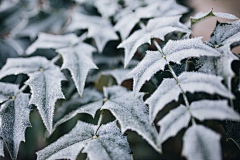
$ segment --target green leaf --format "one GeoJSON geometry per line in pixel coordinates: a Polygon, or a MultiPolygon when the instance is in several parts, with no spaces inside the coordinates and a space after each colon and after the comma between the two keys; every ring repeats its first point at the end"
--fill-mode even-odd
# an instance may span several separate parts
{"type": "Polygon", "coordinates": [[[132,158],[130,154],[130,148],[126,137],[122,136],[120,131],[116,125],[116,122],[112,122],[101,126],[98,131],[97,126],[80,121],[79,120],[75,127],[67,134],[60,138],[55,142],[51,144],[42,150],[37,152],[37,160],[45,160],[66,159],[75,160],[80,152],[86,153],[90,160],[98,159],[99,160],[118,160],[122,159],[127,160],[131,160],[132,158]],[[94,135],[96,131],[97,129],[97,135],[94,135]]]}
{"type": "Polygon", "coordinates": [[[3,143],[4,141],[6,145],[12,159],[17,159],[17,156],[20,144],[23,141],[25,141],[25,132],[26,128],[31,126],[29,118],[30,113],[31,109],[29,107],[29,94],[25,94],[20,92],[17,85],[16,85],[5,83],[0,82],[0,97],[6,97],[8,98],[3,101],[1,101],[0,116],[0,149],[0,155],[4,157],[3,147],[3,143]]]}
{"type": "Polygon", "coordinates": [[[182,155],[186,157],[189,160],[221,160],[222,158],[220,140],[220,135],[205,127],[201,125],[193,125],[188,129],[184,135],[183,140],[183,146],[182,155]]]}

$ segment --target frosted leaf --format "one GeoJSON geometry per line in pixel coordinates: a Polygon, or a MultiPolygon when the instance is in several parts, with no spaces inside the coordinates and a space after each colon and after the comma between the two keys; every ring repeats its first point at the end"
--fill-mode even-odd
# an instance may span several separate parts
{"type": "Polygon", "coordinates": [[[75,160],[80,152],[83,148],[92,138],[93,137],[96,126],[80,121],[78,121],[75,127],[67,134],[58,139],[57,141],[51,144],[45,148],[37,152],[37,159],[40,160],[46,160],[65,159],[63,158],[68,159],[75,160]]]}
{"type": "Polygon", "coordinates": [[[66,79],[65,78],[63,74],[57,66],[53,65],[52,66],[48,68],[43,72],[39,71],[34,73],[29,74],[30,77],[28,81],[26,82],[30,87],[32,95],[31,97],[30,104],[32,104],[36,105],[42,118],[45,125],[48,131],[51,133],[52,129],[53,121],[53,116],[55,104],[58,99],[63,99],[65,98],[61,90],[61,81],[66,79]]]}
{"type": "Polygon", "coordinates": [[[4,157],[4,143],[2,139],[0,137],[0,156],[4,157]]]}
{"type": "Polygon", "coordinates": [[[127,38],[131,31],[134,27],[141,19],[154,17],[158,17],[171,16],[185,13],[187,11],[186,8],[178,4],[177,4],[175,0],[164,1],[166,2],[157,1],[148,3],[146,7],[140,7],[135,10],[135,12],[131,12],[127,14],[124,14],[118,21],[114,27],[115,30],[119,32],[122,39],[123,40],[125,40],[127,38]]]}
{"type": "Polygon", "coordinates": [[[112,40],[116,40],[119,38],[113,29],[113,28],[110,22],[106,19],[96,16],[90,16],[82,14],[75,12],[73,12],[72,16],[72,20],[68,27],[67,26],[67,31],[71,32],[73,31],[85,29],[88,29],[88,33],[87,36],[90,37],[94,38],[95,41],[98,49],[101,53],[108,41],[112,40]]]}
{"type": "Polygon", "coordinates": [[[127,75],[130,71],[129,69],[113,69],[115,70],[110,70],[102,72],[101,74],[104,75],[110,75],[115,78],[116,82],[117,80],[118,85],[121,85],[122,82],[128,78],[127,75]]]}
{"type": "Polygon", "coordinates": [[[10,97],[15,95],[16,94],[18,90],[18,86],[13,84],[8,83],[4,83],[0,82],[0,104],[4,103],[5,101],[9,100],[10,97]]]}
{"type": "Polygon", "coordinates": [[[141,45],[146,43],[151,44],[151,39],[154,38],[158,38],[162,40],[164,40],[164,36],[172,32],[177,31],[186,33],[191,32],[187,29],[188,28],[179,22],[180,16],[175,16],[171,17],[164,17],[152,19],[149,21],[146,27],[135,32],[128,38],[121,43],[118,47],[119,48],[124,48],[125,50],[125,60],[124,62],[125,68],[134,55],[137,50],[141,45]]]}
{"type": "Polygon", "coordinates": [[[113,16],[120,8],[120,6],[116,0],[99,0],[95,1],[94,5],[97,9],[99,13],[100,12],[102,16],[107,18],[113,16]]]}
{"type": "Polygon", "coordinates": [[[79,41],[78,37],[74,34],[60,35],[55,35],[44,33],[40,33],[37,40],[31,45],[27,48],[26,53],[28,55],[32,54],[34,52],[38,49],[57,49],[65,47],[67,47],[71,46],[75,44],[79,41]]]}
{"type": "Polygon", "coordinates": [[[2,79],[4,77],[11,75],[15,75],[25,73],[25,74],[32,73],[37,71],[41,68],[43,68],[49,63],[47,59],[42,57],[35,57],[31,58],[9,58],[6,63],[0,71],[0,79],[2,79]]]}
{"type": "Polygon", "coordinates": [[[125,90],[125,92],[120,88],[123,88],[119,86],[115,86],[113,87],[105,88],[104,92],[108,92],[108,95],[115,90],[116,94],[112,94],[104,104],[102,108],[100,109],[106,109],[111,111],[111,112],[116,118],[119,122],[121,126],[121,130],[123,134],[127,129],[135,131],[145,139],[153,148],[159,152],[161,152],[161,147],[156,144],[157,142],[157,131],[154,125],[151,125],[149,121],[148,114],[148,107],[144,104],[141,93],[138,97],[134,97],[133,93],[129,91],[125,90]],[[107,90],[109,89],[110,91],[107,90]]]}
{"type": "Polygon", "coordinates": [[[217,24],[214,31],[213,32],[209,41],[209,43],[213,45],[214,47],[218,48],[220,46],[224,45],[228,45],[230,47],[233,43],[238,42],[240,41],[240,20],[238,20],[233,22],[223,23],[217,22],[217,24]]]}
{"type": "Polygon", "coordinates": [[[231,14],[227,13],[217,12],[213,12],[213,10],[211,10],[205,13],[199,12],[201,13],[196,14],[196,16],[195,17],[191,17],[190,19],[191,23],[191,27],[192,26],[197,23],[200,22],[200,21],[210,17],[217,17],[226,19],[235,20],[239,19],[239,18],[231,14]]]}
{"type": "Polygon", "coordinates": [[[120,131],[116,124],[116,122],[112,122],[101,126],[97,133],[98,138],[96,139],[92,139],[83,150],[84,153],[87,153],[90,160],[96,160],[94,159],[103,160],[123,160],[121,159],[128,160],[132,160],[132,155],[129,153],[131,152],[126,136],[123,136],[120,131]]]}
{"type": "Polygon", "coordinates": [[[117,98],[129,92],[128,91],[126,88],[119,86],[113,86],[111,87],[104,87],[103,89],[104,97],[108,99],[113,98],[117,97],[115,98],[117,98]]]}
{"type": "Polygon", "coordinates": [[[205,127],[201,125],[193,125],[188,129],[184,135],[183,140],[183,146],[182,155],[186,157],[189,160],[220,160],[222,159],[221,150],[220,139],[220,135],[205,127]]]}
{"type": "MultiPolygon", "coordinates": [[[[214,75],[207,74],[195,72],[183,72],[178,78],[180,84],[184,92],[188,92],[192,93],[197,92],[204,92],[210,94],[216,94],[229,98],[234,98],[234,96],[221,82],[222,78],[214,75]]],[[[146,100],[146,102],[149,106],[150,110],[150,122],[153,122],[158,112],[163,109],[166,105],[172,101],[177,101],[181,92],[181,91],[178,85],[174,79],[170,78],[166,79],[163,80],[163,81],[157,89],[151,96],[151,97],[146,100]]]]}
{"type": "Polygon", "coordinates": [[[4,155],[3,148],[3,141],[4,141],[6,145],[12,159],[17,159],[17,155],[19,148],[21,142],[24,141],[25,143],[25,132],[26,128],[31,126],[30,123],[29,119],[30,109],[28,105],[29,103],[29,94],[20,93],[17,85],[9,84],[0,82],[0,91],[1,89],[0,95],[8,96],[8,100],[4,101],[6,102],[1,103],[0,114],[0,144],[0,155],[4,155]]]}
{"type": "Polygon", "coordinates": [[[55,102],[59,99],[63,99],[64,96],[61,90],[61,81],[66,79],[65,78],[59,67],[55,65],[43,57],[33,57],[29,58],[22,58],[8,59],[6,64],[0,72],[0,79],[6,76],[14,74],[28,74],[29,78],[26,84],[30,86],[31,91],[32,95],[30,100],[30,104],[36,105],[42,118],[45,125],[48,131],[51,132],[55,102]]]}
{"type": "Polygon", "coordinates": [[[120,132],[116,125],[116,122],[109,123],[101,126],[97,133],[97,138],[94,134],[97,128],[97,126],[80,121],[79,120],[75,127],[67,134],[60,138],[55,142],[51,144],[42,150],[37,152],[37,160],[45,160],[66,159],[75,160],[80,152],[84,152],[87,153],[90,160],[99,159],[99,160],[103,159],[106,160],[123,158],[127,160],[132,159],[129,153],[130,149],[126,137],[122,136],[120,132]],[[96,153],[98,153],[96,159],[96,153]]]}
{"type": "Polygon", "coordinates": [[[228,106],[228,102],[225,100],[211,101],[213,100],[200,100],[202,101],[197,101],[192,103],[190,106],[191,112],[193,116],[202,121],[208,119],[227,120],[229,120],[240,121],[240,117],[238,113],[228,106]]]}
{"type": "Polygon", "coordinates": [[[67,69],[70,71],[74,82],[79,94],[82,95],[86,80],[88,72],[92,69],[97,69],[97,67],[94,63],[92,59],[92,52],[96,50],[91,46],[87,44],[83,43],[80,43],[72,47],[69,47],[57,50],[58,53],[62,55],[63,59],[63,62],[62,69],[67,69]]]}
{"type": "Polygon", "coordinates": [[[217,49],[221,54],[220,57],[212,58],[214,57],[209,57],[201,58],[199,61],[201,67],[199,69],[200,72],[215,74],[223,77],[225,82],[230,90],[231,86],[231,80],[234,76],[235,75],[233,71],[232,70],[232,63],[234,60],[238,60],[238,56],[237,58],[231,51],[229,46],[223,46],[217,49]]]}
{"type": "Polygon", "coordinates": [[[69,120],[75,116],[80,113],[85,113],[90,115],[94,118],[96,113],[98,109],[100,109],[103,103],[103,94],[94,89],[92,89],[86,88],[83,93],[83,97],[79,97],[79,94],[75,94],[69,101],[64,101],[61,106],[57,107],[54,115],[53,124],[53,130],[55,130],[57,126],[69,120]]]}
{"type": "MultiPolygon", "coordinates": [[[[49,14],[45,12],[40,12],[36,15],[28,19],[23,19],[26,21],[25,26],[19,28],[17,27],[13,30],[11,34],[14,35],[16,34],[16,37],[28,37],[32,40],[34,40],[40,32],[51,32],[55,33],[59,32],[64,22],[64,14],[57,13],[53,13],[49,14]]],[[[21,23],[23,23],[22,21],[21,23]]]]}
{"type": "Polygon", "coordinates": [[[170,113],[169,113],[158,122],[159,127],[160,125],[159,143],[161,144],[169,138],[174,136],[182,129],[188,126],[191,116],[189,111],[188,111],[186,106],[182,105],[179,106],[179,107],[170,111],[170,113]]]}
{"type": "Polygon", "coordinates": [[[150,79],[153,75],[159,71],[164,69],[168,62],[176,62],[174,63],[180,64],[181,60],[192,57],[209,56],[218,56],[221,54],[214,49],[204,44],[201,40],[201,38],[192,38],[194,39],[190,39],[175,41],[168,41],[168,42],[163,49],[163,51],[166,56],[167,62],[166,61],[162,56],[162,54],[157,51],[147,51],[146,55],[143,59],[128,75],[128,76],[133,78],[134,82],[133,87],[134,94],[135,93],[139,92],[143,84],[150,79]]]}

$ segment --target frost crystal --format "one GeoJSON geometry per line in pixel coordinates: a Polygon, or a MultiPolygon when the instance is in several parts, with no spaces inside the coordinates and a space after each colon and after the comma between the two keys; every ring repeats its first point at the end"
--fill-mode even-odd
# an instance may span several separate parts
{"type": "Polygon", "coordinates": [[[112,122],[101,126],[99,130],[97,131],[97,135],[94,136],[97,126],[80,121],[78,122],[71,132],[65,135],[59,139],[55,142],[43,149],[37,152],[37,160],[45,160],[66,159],[75,160],[80,152],[87,153],[90,160],[96,160],[94,159],[105,160],[110,160],[114,159],[118,160],[122,159],[129,160],[133,160],[130,154],[130,148],[127,141],[126,137],[122,135],[120,131],[116,125],[116,122],[112,122]]]}

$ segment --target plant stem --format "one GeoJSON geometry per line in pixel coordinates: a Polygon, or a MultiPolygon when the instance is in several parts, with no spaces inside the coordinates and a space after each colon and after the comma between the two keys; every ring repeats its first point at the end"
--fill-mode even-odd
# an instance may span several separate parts
{"type": "MultiPolygon", "coordinates": [[[[186,94],[182,88],[177,76],[173,69],[167,60],[166,56],[163,52],[157,41],[154,38],[153,42],[158,51],[160,52],[162,56],[165,60],[170,71],[173,77],[177,83],[177,84],[179,87],[182,93],[185,104],[187,108],[190,113],[191,114],[189,102],[187,98],[186,94]]],[[[146,28],[147,27],[143,24],[145,23],[139,22],[139,24],[142,29],[146,28]]],[[[196,124],[195,119],[194,120],[193,116],[191,116],[191,120],[192,124],[196,124]]]]}
{"type": "Polygon", "coordinates": [[[97,136],[97,133],[102,124],[104,116],[105,110],[102,110],[100,114],[99,120],[98,121],[97,128],[94,135],[97,136]]]}
{"type": "Polygon", "coordinates": [[[61,60],[62,55],[61,57],[61,54],[58,54],[58,55],[54,57],[51,61],[52,63],[56,63],[60,58],[61,60]]]}
{"type": "MultiPolygon", "coordinates": [[[[162,55],[162,56],[165,60],[170,71],[173,77],[177,83],[177,84],[180,89],[182,93],[185,104],[187,108],[191,115],[189,101],[188,100],[185,92],[181,86],[180,81],[179,82],[178,78],[173,69],[167,60],[166,56],[163,52],[161,48],[157,42],[156,40],[153,40],[154,45],[155,45],[158,50],[162,55]]],[[[195,119],[191,116],[191,118],[192,124],[196,124],[195,119]]]]}

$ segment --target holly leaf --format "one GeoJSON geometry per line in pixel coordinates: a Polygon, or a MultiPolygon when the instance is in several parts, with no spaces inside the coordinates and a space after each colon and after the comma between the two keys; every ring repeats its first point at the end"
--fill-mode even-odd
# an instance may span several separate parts
{"type": "Polygon", "coordinates": [[[213,100],[200,100],[202,101],[197,101],[192,103],[190,106],[191,114],[196,118],[202,121],[205,120],[211,119],[224,120],[240,121],[240,117],[238,113],[233,110],[229,105],[228,107],[228,102],[225,100],[211,101],[213,100]]]}
{"type": "Polygon", "coordinates": [[[63,59],[63,62],[62,69],[68,69],[71,73],[73,80],[76,86],[77,90],[80,95],[82,95],[86,80],[88,72],[92,69],[96,69],[98,68],[95,64],[92,59],[92,52],[96,51],[95,50],[93,47],[87,44],[83,43],[80,43],[76,45],[71,47],[68,47],[57,50],[58,53],[62,55],[63,59]]]}
{"type": "Polygon", "coordinates": [[[192,38],[194,39],[189,39],[174,41],[170,40],[165,46],[163,49],[163,52],[166,56],[167,61],[163,58],[161,53],[157,51],[147,51],[146,55],[143,59],[128,75],[128,76],[133,78],[134,82],[133,87],[134,94],[135,93],[139,92],[143,84],[148,80],[156,73],[161,70],[164,70],[165,66],[170,62],[175,62],[173,63],[181,64],[181,60],[192,57],[211,56],[220,56],[220,53],[218,52],[214,49],[206,45],[202,42],[201,38],[192,38]]]}
{"type": "Polygon", "coordinates": [[[191,17],[190,19],[191,23],[191,27],[192,26],[197,23],[207,18],[212,17],[217,17],[226,19],[235,20],[240,19],[234,15],[227,13],[217,12],[213,12],[213,10],[211,10],[205,13],[199,12],[201,13],[196,14],[195,17],[191,17]]]}
{"type": "Polygon", "coordinates": [[[55,130],[57,126],[58,126],[74,117],[75,116],[80,113],[85,113],[90,115],[94,118],[97,111],[97,110],[101,108],[103,103],[103,94],[94,89],[92,89],[86,88],[83,93],[82,97],[79,97],[79,94],[74,94],[72,98],[68,101],[64,101],[61,106],[57,107],[55,113],[54,112],[53,126],[53,130],[55,130]]]}
{"type": "MultiPolygon", "coordinates": [[[[144,19],[154,17],[161,17],[168,16],[179,15],[184,13],[187,11],[186,7],[180,6],[182,5],[177,4],[175,0],[170,0],[168,1],[163,2],[161,1],[157,1],[148,3],[147,6],[143,7],[139,7],[133,12],[130,11],[130,14],[128,10],[127,13],[128,14],[123,14],[114,27],[115,30],[119,32],[122,39],[123,40],[125,40],[127,38],[131,31],[138,22],[142,19],[144,19]]],[[[136,3],[135,1],[132,3],[136,3]]]]}
{"type": "Polygon", "coordinates": [[[129,69],[113,69],[115,70],[110,70],[102,72],[101,74],[104,75],[110,75],[116,80],[118,85],[121,85],[122,82],[128,78],[127,75],[130,71],[129,69]]]}
{"type": "Polygon", "coordinates": [[[32,54],[34,52],[38,49],[58,49],[75,45],[79,41],[78,37],[74,34],[60,35],[55,35],[44,33],[39,33],[38,38],[34,43],[27,48],[26,53],[28,55],[32,54]]]}
{"type": "Polygon", "coordinates": [[[43,149],[37,152],[37,160],[45,160],[66,159],[75,160],[79,153],[86,153],[90,160],[98,159],[101,160],[110,160],[114,159],[118,160],[122,159],[131,160],[132,158],[130,154],[130,148],[126,138],[121,133],[116,124],[116,122],[112,122],[102,126],[97,130],[97,126],[80,121],[79,120],[75,127],[67,134],[60,138],[55,142],[43,149]],[[95,136],[96,130],[97,132],[95,136]]]}
{"type": "Polygon", "coordinates": [[[72,32],[78,30],[88,29],[88,33],[87,36],[90,37],[94,38],[97,47],[100,52],[102,52],[104,48],[108,41],[115,40],[119,39],[118,38],[117,34],[115,32],[112,27],[111,23],[106,19],[96,16],[90,16],[82,14],[75,12],[73,12],[72,16],[72,20],[67,29],[68,32],[72,32]]]}
{"type": "Polygon", "coordinates": [[[26,128],[31,126],[29,118],[30,112],[31,110],[28,104],[29,104],[29,94],[21,93],[17,85],[16,85],[5,83],[0,82],[0,98],[1,96],[0,121],[0,154],[2,156],[4,156],[3,145],[4,141],[6,145],[12,159],[17,159],[17,156],[20,144],[23,140],[25,143],[25,132],[26,128]],[[6,98],[1,98],[4,97],[6,98]]]}
{"type": "Polygon", "coordinates": [[[29,58],[22,58],[8,59],[7,62],[0,72],[0,79],[6,76],[15,74],[28,74],[29,78],[26,83],[30,87],[32,95],[30,100],[30,104],[36,105],[43,120],[44,124],[49,132],[51,133],[52,129],[52,125],[53,117],[55,102],[59,99],[63,99],[64,96],[61,90],[61,81],[66,79],[65,78],[59,67],[54,64],[43,57],[33,57],[29,58]]]}
{"type": "Polygon", "coordinates": [[[95,1],[94,5],[97,9],[100,14],[104,17],[108,18],[113,16],[118,10],[119,12],[120,6],[116,0],[98,0],[96,1],[95,1]]]}
{"type": "Polygon", "coordinates": [[[212,160],[216,159],[221,160],[222,158],[220,140],[220,135],[205,127],[201,125],[193,125],[188,129],[184,135],[183,140],[183,146],[182,155],[186,157],[189,160],[212,160]]]}
{"type": "Polygon", "coordinates": [[[153,38],[157,38],[163,40],[164,40],[164,36],[170,33],[175,31],[187,33],[190,32],[187,28],[186,26],[179,22],[180,16],[175,16],[171,17],[163,17],[149,20],[149,21],[146,27],[139,30],[135,32],[128,38],[121,43],[118,47],[119,48],[124,48],[125,50],[125,60],[124,62],[125,68],[134,55],[137,50],[141,45],[146,43],[151,44],[151,39],[153,38]]]}
{"type": "Polygon", "coordinates": [[[216,94],[229,98],[234,98],[234,95],[221,83],[222,79],[223,78],[213,75],[195,72],[182,72],[184,73],[180,74],[178,78],[179,84],[177,83],[175,79],[171,78],[165,79],[163,81],[157,89],[146,101],[146,102],[149,106],[150,110],[150,122],[153,122],[158,112],[163,109],[166,105],[172,101],[177,101],[179,97],[180,94],[182,93],[178,85],[180,85],[184,92],[188,92],[192,93],[197,92],[204,92],[210,94],[216,94]]]}
{"type": "Polygon", "coordinates": [[[144,103],[142,99],[143,94],[139,94],[138,97],[134,97],[133,93],[122,87],[118,86],[112,86],[114,87],[104,88],[104,93],[105,95],[108,99],[104,104],[101,109],[106,109],[110,111],[116,118],[119,122],[121,126],[121,130],[123,134],[126,130],[131,130],[135,131],[145,139],[153,148],[159,152],[161,152],[161,146],[156,145],[157,141],[157,131],[154,125],[151,125],[149,121],[148,114],[148,108],[144,103]]]}
{"type": "Polygon", "coordinates": [[[198,63],[200,67],[199,70],[201,72],[213,74],[220,76],[222,76],[224,79],[225,83],[230,90],[231,90],[231,80],[235,75],[235,74],[232,70],[232,63],[234,60],[238,60],[238,56],[237,58],[231,51],[229,46],[223,46],[217,49],[219,52],[220,53],[221,53],[219,57],[204,57],[199,59],[198,63]]]}
{"type": "Polygon", "coordinates": [[[158,122],[158,124],[160,127],[159,142],[161,144],[169,138],[174,136],[182,129],[188,126],[191,116],[190,112],[188,111],[186,106],[182,105],[181,105],[177,108],[172,110],[162,119],[158,122]]]}
{"type": "Polygon", "coordinates": [[[208,43],[210,43],[211,46],[215,48],[218,48],[222,46],[230,46],[235,43],[239,43],[240,41],[240,20],[238,20],[233,22],[223,23],[217,22],[217,24],[214,30],[208,43]]]}
{"type": "MultiPolygon", "coordinates": [[[[40,32],[48,32],[59,33],[60,30],[64,22],[64,14],[58,13],[51,13],[51,14],[44,12],[39,12],[38,14],[28,19],[24,19],[25,25],[15,28],[11,33],[12,36],[21,37],[28,37],[32,40],[34,40],[40,32]],[[51,24],[55,23],[54,24],[54,25],[51,24]]],[[[22,24],[24,23],[22,22],[21,22],[22,24]]]]}

